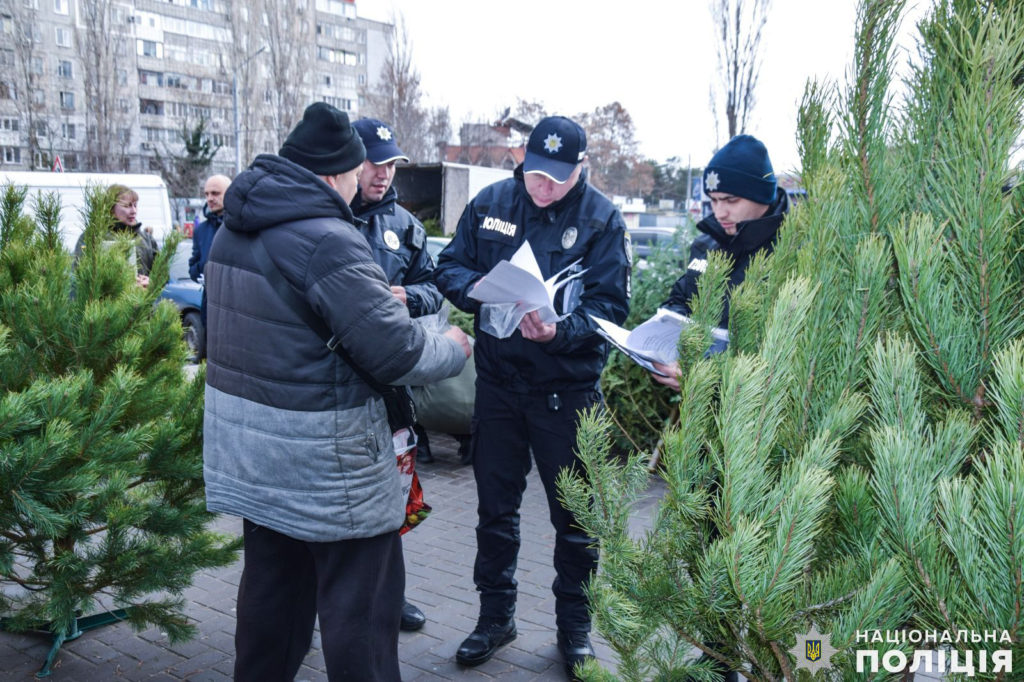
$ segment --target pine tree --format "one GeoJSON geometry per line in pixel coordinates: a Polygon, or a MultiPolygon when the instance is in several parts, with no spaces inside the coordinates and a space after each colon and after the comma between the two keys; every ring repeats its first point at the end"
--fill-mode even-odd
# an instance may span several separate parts
{"type": "Polygon", "coordinates": [[[147,290],[137,286],[128,255],[134,247],[129,237],[110,238],[108,208],[115,199],[99,187],[89,191],[83,254],[75,264],[64,249],[58,227],[61,208],[55,196],[38,199],[38,224],[22,214],[27,191],[6,185],[0,207],[0,488],[0,607],[5,630],[49,629],[55,639],[54,654],[63,640],[77,636],[77,616],[119,608],[136,629],[155,623],[174,641],[189,637],[195,630],[183,614],[181,594],[197,570],[227,564],[235,559],[238,542],[205,530],[212,516],[205,510],[201,447],[204,371],[190,381],[182,374],[186,355],[178,313],[170,303],[157,303],[177,237],[171,237],[156,262],[147,290]]]}
{"type": "MultiPolygon", "coordinates": [[[[810,198],[789,215],[773,255],[752,262],[744,283],[731,293],[730,350],[721,356],[702,359],[725,289],[725,263],[711,258],[700,284],[693,325],[679,338],[683,380],[679,425],[666,432],[660,472],[667,487],[649,532],[629,532],[628,511],[648,485],[642,456],[623,465],[608,456],[607,422],[599,414],[584,418],[578,440],[588,479],[564,475],[560,481],[566,503],[601,544],[603,565],[591,586],[595,624],[617,653],[619,679],[713,679],[698,653],[758,680],[811,679],[789,650],[813,627],[831,637],[833,667],[816,679],[884,679],[856,671],[855,649],[917,649],[936,645],[856,641],[859,631],[1005,632],[1009,642],[983,642],[960,648],[1012,650],[1018,671],[1024,664],[1024,272],[1020,254],[1024,213],[1010,164],[1024,106],[1024,8],[1018,3],[941,0],[920,25],[919,47],[901,105],[897,105],[893,41],[905,6],[898,0],[865,0],[859,11],[855,60],[848,88],[809,84],[798,120],[804,180],[810,198]]],[[[976,679],[1014,680],[1012,675],[977,669],[976,679]]],[[[590,679],[609,677],[591,665],[590,679]]]]}

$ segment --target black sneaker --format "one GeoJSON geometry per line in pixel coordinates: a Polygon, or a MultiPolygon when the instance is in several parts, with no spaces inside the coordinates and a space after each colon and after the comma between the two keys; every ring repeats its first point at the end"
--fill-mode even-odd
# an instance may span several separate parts
{"type": "Polygon", "coordinates": [[[514,619],[510,617],[506,620],[495,621],[490,619],[481,619],[473,632],[462,643],[456,653],[456,661],[462,666],[474,666],[482,664],[491,658],[498,648],[514,640],[517,635],[514,619]]]}
{"type": "Polygon", "coordinates": [[[565,662],[566,673],[570,680],[577,680],[576,673],[576,665],[581,665],[587,660],[597,658],[587,632],[572,632],[559,630],[557,634],[557,646],[565,662]]]}

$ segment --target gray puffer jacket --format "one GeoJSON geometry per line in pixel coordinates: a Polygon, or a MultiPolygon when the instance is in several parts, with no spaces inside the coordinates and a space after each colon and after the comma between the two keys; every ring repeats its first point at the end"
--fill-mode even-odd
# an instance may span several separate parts
{"type": "Polygon", "coordinates": [[[204,468],[208,509],[240,516],[299,540],[320,542],[372,537],[401,527],[405,502],[401,495],[391,436],[382,399],[290,309],[263,276],[250,249],[251,239],[260,238],[280,272],[321,318],[361,368],[383,384],[420,385],[458,374],[466,358],[455,341],[423,330],[391,292],[383,272],[373,259],[366,241],[352,225],[353,215],[344,200],[318,177],[282,157],[263,155],[234,180],[225,197],[225,229],[218,230],[204,271],[208,296],[208,354],[204,442],[204,468]]]}

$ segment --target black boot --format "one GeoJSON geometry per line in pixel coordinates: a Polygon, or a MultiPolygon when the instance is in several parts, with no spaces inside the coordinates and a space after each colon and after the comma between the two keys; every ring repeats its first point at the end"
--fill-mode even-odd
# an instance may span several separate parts
{"type": "Polygon", "coordinates": [[[429,440],[426,429],[417,423],[414,427],[417,440],[417,454],[416,459],[417,463],[431,463],[435,461],[432,455],[430,447],[429,440]]]}
{"type": "Polygon", "coordinates": [[[422,611],[417,607],[405,600],[402,605],[400,628],[403,631],[415,631],[419,630],[424,626],[426,619],[422,611]]]}
{"type": "Polygon", "coordinates": [[[581,665],[590,659],[595,658],[595,653],[587,632],[571,632],[559,630],[557,634],[557,645],[565,664],[566,673],[569,679],[574,681],[578,679],[576,675],[576,666],[581,665]]]}
{"type": "Polygon", "coordinates": [[[460,435],[455,437],[459,444],[458,453],[459,459],[459,463],[463,465],[467,465],[472,463],[471,442],[471,435],[460,435]]]}
{"type": "Polygon", "coordinates": [[[506,620],[480,619],[474,631],[463,642],[456,653],[456,661],[462,666],[474,666],[482,664],[491,658],[498,648],[514,640],[517,635],[514,619],[511,617],[506,620]]]}

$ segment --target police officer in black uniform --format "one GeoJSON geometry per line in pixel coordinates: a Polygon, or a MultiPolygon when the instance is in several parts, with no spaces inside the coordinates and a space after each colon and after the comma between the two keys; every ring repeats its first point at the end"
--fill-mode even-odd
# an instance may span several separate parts
{"type": "Polygon", "coordinates": [[[558,500],[555,479],[561,469],[579,467],[574,451],[578,411],[603,402],[598,382],[609,348],[597,333],[591,315],[622,324],[628,313],[631,252],[622,216],[608,199],[589,184],[583,164],[587,136],[578,124],[564,117],[547,117],[540,122],[529,137],[524,163],[515,170],[514,177],[486,187],[471,201],[461,217],[455,237],[440,255],[434,278],[440,291],[459,308],[475,314],[477,385],[471,453],[479,500],[474,580],[480,595],[480,615],[476,628],[456,652],[459,664],[475,666],[489,659],[499,647],[517,637],[514,619],[517,585],[514,575],[520,542],[518,512],[533,454],[546,493],[556,536],[554,555],[557,641],[570,677],[574,665],[594,656],[589,638],[590,620],[584,588],[597,566],[598,553],[592,538],[582,533],[558,500]],[[568,267],[568,274],[584,273],[558,291],[555,312],[566,316],[555,323],[534,311],[523,316],[508,304],[481,304],[470,296],[475,284],[498,263],[509,258],[528,240],[545,279],[568,267]]]}
{"type": "MultiPolygon", "coordinates": [[[[374,259],[385,272],[393,294],[407,306],[411,318],[437,312],[444,300],[433,282],[433,263],[426,249],[426,235],[424,227],[411,213],[398,204],[396,191],[392,184],[397,160],[410,161],[396,144],[393,128],[380,120],[363,118],[355,122],[354,127],[359,134],[366,149],[366,157],[358,177],[359,189],[351,204],[354,216],[364,222],[356,225],[367,240],[374,259]]],[[[404,600],[400,624],[403,631],[418,631],[427,621],[420,608],[404,600]]],[[[426,447],[425,433],[417,430],[421,447],[426,447]]]]}
{"type": "MultiPolygon", "coordinates": [[[[688,268],[672,287],[669,297],[661,306],[689,316],[691,297],[696,294],[699,279],[705,270],[708,252],[719,251],[728,254],[732,262],[728,282],[730,291],[744,281],[746,269],[756,253],[771,253],[790,205],[787,193],[778,184],[765,144],[754,137],[746,134],[735,136],[712,157],[704,171],[704,189],[711,201],[712,213],[696,225],[701,234],[691,244],[688,268]]],[[[678,390],[680,375],[678,364],[665,365],[654,363],[659,372],[651,374],[656,381],[678,390]]],[[[728,330],[729,318],[728,291],[718,327],[728,330]]],[[[724,352],[727,342],[714,342],[709,353],[724,352]]]]}

